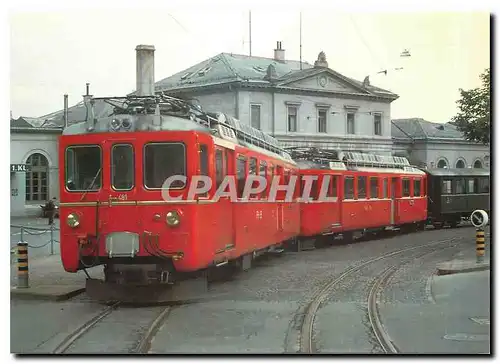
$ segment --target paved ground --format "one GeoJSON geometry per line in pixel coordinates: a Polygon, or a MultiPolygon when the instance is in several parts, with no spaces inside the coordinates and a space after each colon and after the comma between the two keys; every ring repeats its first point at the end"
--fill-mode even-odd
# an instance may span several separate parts
{"type": "MultiPolygon", "coordinates": [[[[465,244],[437,252],[400,270],[391,283],[397,288],[385,292],[382,314],[391,336],[399,338],[401,329],[411,334],[407,322],[401,321],[391,308],[404,310],[402,314],[416,313],[415,308],[445,307],[452,299],[456,305],[462,303],[462,316],[466,312],[470,301],[465,301],[445,287],[458,286],[455,280],[440,280],[447,277],[460,280],[461,275],[435,277],[432,289],[436,305],[429,300],[428,278],[438,262],[452,258],[465,259],[467,254],[474,254],[474,230],[469,228],[422,232],[393,238],[330,247],[296,254],[288,253],[278,257],[268,257],[260,260],[255,269],[242,273],[230,280],[218,282],[211,287],[212,298],[205,302],[174,307],[152,343],[151,353],[272,353],[295,352],[297,348],[297,331],[300,327],[302,310],[315,290],[352,265],[368,258],[417,244],[459,236],[471,237],[465,244]]],[[[11,351],[16,352],[47,352],[79,323],[83,323],[102,308],[82,295],[65,302],[50,303],[35,301],[11,301],[11,351]],[[34,321],[38,330],[32,330],[34,321]]],[[[351,281],[333,295],[331,300],[321,308],[315,325],[317,349],[322,352],[348,352],[361,353],[376,352],[366,333],[366,323],[363,317],[364,285],[378,268],[385,268],[381,263],[374,271],[367,270],[362,276],[367,278],[351,281]],[[340,322],[332,322],[333,317],[341,318],[340,322]]],[[[470,327],[454,326],[446,320],[437,320],[438,314],[428,313],[432,319],[425,324],[420,317],[420,323],[436,337],[442,337],[443,330],[450,334],[475,333],[470,327]]],[[[93,332],[92,343],[109,343],[99,348],[104,352],[113,353],[123,352],[129,344],[123,342],[111,332],[102,328],[93,332]]],[[[55,257],[39,259],[45,263],[45,279],[59,277],[60,282],[83,278],[51,268],[57,265],[55,257]]],[[[404,341],[400,343],[407,352],[426,352],[435,352],[435,346],[425,346],[421,339],[422,346],[406,346],[404,341]]],[[[460,289],[465,296],[471,287],[479,287],[477,279],[464,282],[460,289]]],[[[87,348],[80,342],[78,352],[94,351],[96,346],[90,342],[87,348]]],[[[442,346],[443,351],[458,352],[450,346],[451,339],[442,339],[447,343],[442,346]]],[[[118,314],[111,325],[124,324],[120,327],[128,327],[118,314]]],[[[449,321],[457,320],[460,309],[456,306],[455,316],[448,316],[449,321]]],[[[471,312],[474,317],[484,317],[485,312],[471,312]]],[[[475,347],[467,352],[482,352],[483,347],[475,347]]],[[[431,337],[426,331],[419,331],[415,337],[425,334],[431,337]]],[[[386,264],[397,262],[395,258],[386,264]]],[[[136,311],[139,318],[142,311],[136,311]]],[[[465,337],[455,335],[455,339],[465,337]]]]}

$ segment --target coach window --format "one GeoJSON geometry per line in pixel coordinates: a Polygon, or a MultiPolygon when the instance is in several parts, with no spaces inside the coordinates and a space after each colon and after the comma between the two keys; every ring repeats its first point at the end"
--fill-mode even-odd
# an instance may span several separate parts
{"type": "MultiPolygon", "coordinates": [[[[267,163],[264,161],[260,161],[259,164],[259,176],[265,178],[266,178],[267,163]]],[[[267,196],[267,192],[265,188],[261,193],[261,196],[265,198],[267,196]]]]}
{"type": "Polygon", "coordinates": [[[115,144],[112,149],[111,182],[114,190],[131,190],[134,186],[134,153],[133,146],[129,144],[115,144]]]}
{"type": "Polygon", "coordinates": [[[471,194],[478,193],[478,183],[477,179],[472,178],[468,178],[470,179],[467,179],[467,193],[471,194]]]}
{"type": "Polygon", "coordinates": [[[402,197],[410,197],[410,180],[407,178],[403,178],[402,181],[403,194],[402,197]]]}
{"type": "Polygon", "coordinates": [[[383,198],[388,198],[388,180],[389,179],[385,178],[383,180],[383,198]]]}
{"type": "Polygon", "coordinates": [[[370,177],[370,198],[374,198],[375,199],[379,197],[379,193],[378,178],[376,177],[370,177]]]}
{"type": "Polygon", "coordinates": [[[257,173],[257,159],[252,157],[251,159],[250,157],[249,170],[248,174],[251,175],[256,175],[257,173]]]}
{"type": "Polygon", "coordinates": [[[465,179],[461,178],[456,178],[458,179],[454,179],[453,184],[453,193],[456,194],[462,194],[466,193],[466,190],[465,179]]]}
{"type": "MultiPolygon", "coordinates": [[[[184,143],[151,143],[144,146],[144,183],[147,189],[158,189],[162,187],[166,179],[172,176],[186,176],[186,155],[184,143]]],[[[170,188],[183,188],[186,184],[182,181],[177,179],[170,184],[170,188]]]]}
{"type": "Polygon", "coordinates": [[[485,177],[481,177],[480,179],[479,177],[479,193],[489,193],[489,178],[485,177]]]}
{"type": "Polygon", "coordinates": [[[328,191],[328,197],[337,197],[337,189],[338,177],[336,176],[330,176],[330,183],[328,191]]]}
{"type": "Polygon", "coordinates": [[[354,199],[354,177],[345,177],[344,182],[344,199],[354,199]]]}
{"type": "Polygon", "coordinates": [[[215,152],[215,170],[216,184],[216,188],[218,189],[222,182],[224,177],[223,162],[223,155],[222,151],[217,149],[215,152]]]}
{"type": "Polygon", "coordinates": [[[442,179],[442,184],[441,193],[444,194],[452,194],[452,184],[451,179],[442,179]]]}
{"type": "Polygon", "coordinates": [[[366,189],[367,191],[367,177],[363,176],[359,176],[358,179],[358,199],[365,199],[367,196],[366,189]]]}
{"type": "Polygon", "coordinates": [[[316,179],[312,181],[312,184],[309,199],[312,200],[317,200],[318,196],[318,179],[316,179]]]}
{"type": "MultiPolygon", "coordinates": [[[[200,176],[208,176],[209,174],[208,165],[209,167],[208,154],[208,149],[207,145],[204,144],[200,144],[199,149],[200,176]]],[[[198,181],[198,188],[204,187],[204,183],[202,181],[198,181]]],[[[199,193],[198,196],[207,196],[209,192],[205,192],[203,193],[199,193]]]]}
{"type": "Polygon", "coordinates": [[[414,182],[414,197],[420,197],[421,195],[421,180],[419,179],[415,179],[414,182]]]}
{"type": "Polygon", "coordinates": [[[237,182],[238,198],[242,198],[245,185],[246,177],[246,170],[247,160],[245,157],[239,156],[237,159],[237,182]]]}

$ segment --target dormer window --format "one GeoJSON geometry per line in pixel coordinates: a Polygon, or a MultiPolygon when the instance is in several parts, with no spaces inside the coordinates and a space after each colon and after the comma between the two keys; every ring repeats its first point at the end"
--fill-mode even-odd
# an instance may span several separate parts
{"type": "Polygon", "coordinates": [[[183,80],[189,77],[192,73],[193,72],[189,72],[187,73],[182,76],[181,75],[181,80],[183,80]]]}
{"type": "Polygon", "coordinates": [[[259,72],[262,72],[263,73],[267,71],[263,68],[259,66],[254,66],[253,69],[259,72]]]}
{"type": "Polygon", "coordinates": [[[199,71],[198,74],[199,76],[203,76],[212,68],[209,66],[207,67],[206,67],[199,71]]]}

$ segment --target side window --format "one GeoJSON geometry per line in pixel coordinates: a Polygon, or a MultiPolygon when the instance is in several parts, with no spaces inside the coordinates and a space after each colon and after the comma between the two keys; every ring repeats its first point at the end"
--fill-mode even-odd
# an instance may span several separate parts
{"type": "MultiPolygon", "coordinates": [[[[199,148],[200,168],[200,175],[204,176],[208,176],[209,175],[208,166],[209,165],[208,160],[208,149],[207,145],[203,144],[201,144],[199,148]]],[[[199,196],[206,196],[209,194],[206,192],[204,193],[200,193],[199,196]]],[[[198,187],[201,187],[203,184],[202,180],[198,182],[198,187]]]]}
{"type": "Polygon", "coordinates": [[[310,199],[313,200],[317,200],[319,191],[318,186],[318,180],[313,180],[310,195],[310,199]]]}
{"type": "Polygon", "coordinates": [[[238,198],[242,198],[246,179],[246,170],[247,160],[245,157],[239,156],[237,159],[237,172],[236,170],[237,178],[237,186],[238,198]]]}
{"type": "Polygon", "coordinates": [[[327,195],[329,197],[337,197],[337,187],[338,177],[336,176],[331,176],[330,174],[330,178],[327,195]]]}
{"type": "Polygon", "coordinates": [[[442,194],[451,194],[452,192],[452,186],[451,179],[443,179],[442,182],[442,188],[441,190],[442,194]]]}
{"type": "Polygon", "coordinates": [[[358,199],[364,199],[367,197],[366,190],[367,181],[367,177],[363,176],[359,176],[358,179],[358,199]]]}
{"type": "Polygon", "coordinates": [[[389,179],[385,178],[383,180],[383,198],[388,198],[388,180],[389,179]]]}
{"type": "MultiPolygon", "coordinates": [[[[264,178],[266,178],[267,163],[263,161],[260,161],[259,168],[259,175],[264,178]]],[[[262,193],[261,192],[262,197],[267,197],[267,189],[268,188],[264,189],[262,193]]]]}
{"type": "Polygon", "coordinates": [[[467,180],[467,193],[472,194],[477,193],[477,184],[474,178],[470,178],[468,179],[467,180]]]}
{"type": "Polygon", "coordinates": [[[222,182],[224,177],[223,162],[223,155],[222,151],[217,149],[215,153],[215,170],[216,184],[216,188],[218,189],[222,182]]]}
{"type": "Polygon", "coordinates": [[[415,179],[414,182],[414,197],[417,197],[422,196],[421,191],[421,180],[419,179],[415,179]]]}
{"type": "Polygon", "coordinates": [[[370,198],[379,198],[379,193],[378,178],[376,177],[370,177],[370,198]]]}
{"type": "Polygon", "coordinates": [[[207,145],[203,144],[201,144],[199,148],[200,168],[200,174],[206,176],[208,176],[208,149],[207,145]]]}
{"type": "Polygon", "coordinates": [[[410,195],[410,180],[407,178],[403,178],[402,180],[402,184],[403,192],[402,197],[409,197],[410,195]]]}
{"type": "Polygon", "coordinates": [[[489,193],[489,178],[487,177],[483,177],[479,178],[479,193],[489,193]]]}
{"type": "Polygon", "coordinates": [[[463,178],[456,178],[458,179],[454,179],[453,184],[453,190],[452,190],[454,194],[464,194],[466,190],[465,181],[463,178]]]}
{"type": "Polygon", "coordinates": [[[250,158],[249,169],[248,174],[251,175],[256,175],[257,173],[257,162],[256,158],[252,158],[254,157],[250,158]]]}
{"type": "Polygon", "coordinates": [[[344,180],[344,199],[354,199],[354,177],[345,177],[344,180]]]}

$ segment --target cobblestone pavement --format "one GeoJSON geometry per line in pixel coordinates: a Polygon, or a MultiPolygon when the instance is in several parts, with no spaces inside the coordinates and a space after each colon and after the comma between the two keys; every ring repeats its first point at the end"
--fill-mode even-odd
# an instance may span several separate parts
{"type": "MultiPolygon", "coordinates": [[[[231,279],[213,284],[210,289],[213,297],[207,301],[173,307],[165,323],[156,334],[151,344],[150,353],[272,353],[295,352],[297,348],[296,332],[300,321],[300,313],[316,289],[351,266],[368,258],[419,244],[465,235],[472,242],[475,235],[473,228],[464,228],[422,232],[390,238],[329,247],[298,253],[286,253],[279,256],[264,257],[258,261],[255,268],[237,275],[231,279]]],[[[11,315],[17,324],[11,325],[12,351],[28,351],[47,352],[61,336],[78,322],[83,323],[103,307],[91,302],[83,295],[63,303],[17,302],[11,305],[11,315]],[[35,314],[38,330],[32,330],[30,325],[35,314]]],[[[372,346],[366,342],[366,328],[362,321],[350,319],[355,314],[361,318],[362,306],[351,290],[347,289],[342,292],[335,292],[331,300],[320,309],[315,326],[317,346],[320,352],[345,352],[366,353],[372,351],[372,346]],[[345,317],[339,322],[332,324],[331,317],[345,317]],[[334,341],[328,341],[328,337],[335,337],[334,341]]],[[[129,326],[131,317],[149,317],[142,308],[136,308],[123,316],[117,315],[113,316],[114,328],[107,331],[104,324],[99,329],[99,334],[86,344],[81,340],[73,352],[92,352],[115,353],[126,352],[134,339],[133,328],[129,326]],[[115,332],[120,328],[123,332],[119,335],[115,332]]],[[[417,261],[392,279],[402,285],[393,292],[388,290],[384,296],[402,300],[407,299],[421,306],[424,278],[433,263],[423,258],[420,265],[417,261]]],[[[442,251],[432,256],[434,263],[452,257],[453,253],[442,251]]],[[[359,289],[363,289],[360,281],[359,289]]]]}

